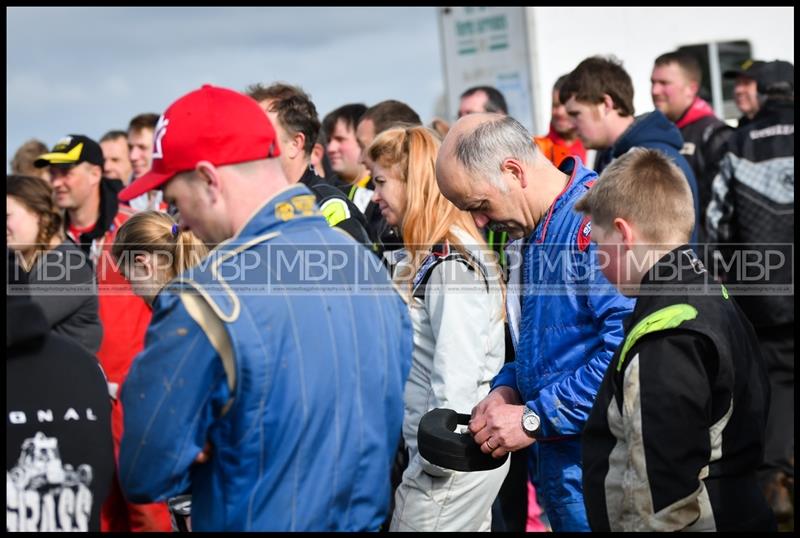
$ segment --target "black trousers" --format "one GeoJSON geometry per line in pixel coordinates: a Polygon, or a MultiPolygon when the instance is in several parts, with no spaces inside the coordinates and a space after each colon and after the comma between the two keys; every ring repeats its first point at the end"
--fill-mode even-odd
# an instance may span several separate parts
{"type": "Polygon", "coordinates": [[[764,463],[759,471],[762,481],[780,470],[793,478],[794,429],[794,323],[777,327],[756,328],[757,333],[769,375],[771,391],[771,399],[767,425],[764,463]]]}

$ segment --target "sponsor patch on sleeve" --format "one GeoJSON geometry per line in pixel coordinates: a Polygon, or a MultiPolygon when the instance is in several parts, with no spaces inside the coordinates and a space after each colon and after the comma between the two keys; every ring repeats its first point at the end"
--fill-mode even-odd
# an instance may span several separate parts
{"type": "Polygon", "coordinates": [[[585,251],[589,245],[591,240],[591,221],[589,216],[586,216],[581,222],[577,236],[577,246],[580,251],[585,251]]]}

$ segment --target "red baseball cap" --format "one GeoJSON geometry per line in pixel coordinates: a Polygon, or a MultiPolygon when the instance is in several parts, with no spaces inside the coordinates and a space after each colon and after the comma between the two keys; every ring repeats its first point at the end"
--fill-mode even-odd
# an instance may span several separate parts
{"type": "Polygon", "coordinates": [[[194,169],[197,163],[204,160],[218,166],[276,157],[280,155],[276,133],[266,114],[254,99],[233,90],[206,84],[199,89],[185,95],[173,103],[158,120],[154,133],[152,166],[149,171],[118,193],[118,200],[125,202],[162,185],[179,173],[194,169]]]}

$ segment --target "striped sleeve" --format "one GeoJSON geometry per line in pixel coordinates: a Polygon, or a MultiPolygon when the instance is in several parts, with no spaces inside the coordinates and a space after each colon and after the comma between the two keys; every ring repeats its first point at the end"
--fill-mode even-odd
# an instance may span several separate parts
{"type": "Polygon", "coordinates": [[[622,406],[618,405],[619,392],[608,405],[608,424],[617,441],[609,456],[609,470],[605,482],[605,500],[611,530],[641,531],[713,530],[714,521],[708,496],[702,479],[707,475],[712,452],[713,431],[721,426],[712,424],[712,400],[707,367],[716,355],[714,347],[705,337],[686,331],[669,331],[641,339],[631,350],[622,381],[622,406]]]}

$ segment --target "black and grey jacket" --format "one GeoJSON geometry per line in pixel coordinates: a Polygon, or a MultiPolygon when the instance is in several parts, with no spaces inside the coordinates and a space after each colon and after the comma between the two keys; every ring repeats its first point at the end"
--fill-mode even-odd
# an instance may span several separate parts
{"type": "Polygon", "coordinates": [[[680,153],[685,157],[694,172],[697,182],[701,224],[697,227],[702,242],[705,233],[704,228],[705,212],[711,199],[712,183],[719,171],[720,162],[724,154],[727,142],[735,130],[715,116],[709,114],[680,128],[684,143],[680,153]]]}
{"type": "Polygon", "coordinates": [[[606,372],[582,436],[583,488],[588,518],[592,531],[767,530],[775,523],[757,484],[756,469],[762,461],[769,396],[769,382],[753,328],[724,287],[713,281],[693,251],[685,245],[666,254],[644,278],[636,306],[625,327],[625,340],[618,348],[606,372]]]}
{"type": "Polygon", "coordinates": [[[794,101],[768,100],[751,123],[737,130],[729,141],[719,172],[713,183],[712,199],[706,213],[707,242],[725,244],[716,247],[714,273],[725,281],[736,295],[742,308],[756,327],[767,327],[787,324],[794,322],[794,296],[789,290],[793,281],[792,258],[794,235],[794,101]],[[748,285],[759,285],[759,289],[749,294],[748,285]],[[760,258],[764,263],[754,262],[760,258]]]}

